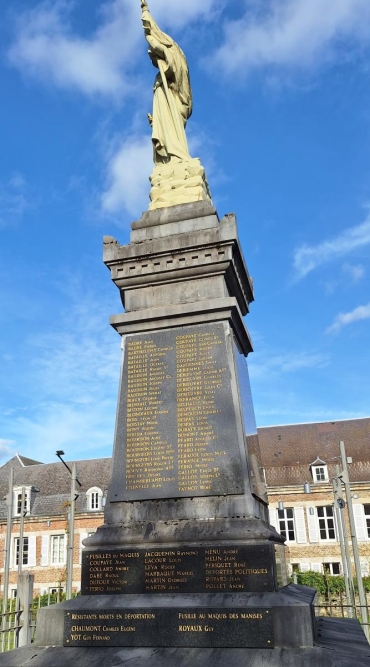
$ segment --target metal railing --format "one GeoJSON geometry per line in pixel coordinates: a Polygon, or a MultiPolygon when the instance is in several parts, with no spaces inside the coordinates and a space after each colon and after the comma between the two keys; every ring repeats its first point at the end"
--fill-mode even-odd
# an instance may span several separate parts
{"type": "Polygon", "coordinates": [[[20,619],[22,612],[18,608],[18,602],[17,598],[7,600],[9,601],[5,609],[1,611],[1,623],[0,634],[1,638],[0,647],[1,652],[9,651],[18,646],[18,637],[21,626],[20,619]]]}
{"type": "Polygon", "coordinates": [[[18,598],[12,598],[7,601],[6,609],[0,611],[0,653],[9,651],[20,646],[31,643],[35,640],[36,632],[36,620],[38,610],[42,607],[48,607],[61,601],[63,589],[58,589],[55,594],[49,593],[45,595],[34,598],[31,602],[26,601],[26,607],[22,605],[22,601],[18,598]],[[27,613],[24,612],[27,607],[27,613]]]}
{"type": "Polygon", "coordinates": [[[332,594],[328,591],[327,595],[319,597],[315,605],[315,612],[317,616],[339,618],[348,618],[357,619],[361,624],[367,637],[370,635],[370,595],[366,595],[366,605],[361,605],[356,595],[355,604],[350,604],[346,596],[341,592],[335,595],[332,594]]]}

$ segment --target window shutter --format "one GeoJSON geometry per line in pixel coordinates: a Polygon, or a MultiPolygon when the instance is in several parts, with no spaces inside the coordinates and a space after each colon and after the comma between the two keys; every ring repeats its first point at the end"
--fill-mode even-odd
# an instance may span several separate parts
{"type": "Polygon", "coordinates": [[[28,538],[28,565],[31,566],[36,566],[36,536],[34,535],[29,535],[28,538]]]}
{"type": "Polygon", "coordinates": [[[296,542],[302,544],[307,543],[307,538],[305,522],[304,509],[303,507],[294,508],[295,525],[296,531],[296,542]]]}
{"type": "Polygon", "coordinates": [[[307,519],[308,523],[309,539],[310,543],[319,543],[319,533],[318,529],[316,512],[316,508],[307,507],[307,519]],[[312,511],[313,508],[313,514],[310,514],[310,510],[312,511]]]}
{"type": "Polygon", "coordinates": [[[19,538],[15,538],[11,537],[10,548],[10,568],[15,568],[17,567],[16,560],[16,540],[19,538]]]}
{"type": "Polygon", "coordinates": [[[300,571],[302,572],[306,572],[310,570],[310,564],[308,563],[301,563],[300,566],[300,571]]]}
{"type": "Polygon", "coordinates": [[[84,532],[85,533],[80,533],[80,562],[82,562],[82,553],[84,549],[84,545],[82,544],[83,540],[87,538],[88,537],[88,533],[84,532]]]}
{"type": "Polygon", "coordinates": [[[322,567],[321,563],[311,563],[311,569],[313,572],[317,572],[321,573],[322,571],[322,567]]]}
{"type": "Polygon", "coordinates": [[[278,527],[277,512],[275,508],[269,508],[269,518],[271,526],[276,529],[278,533],[280,532],[278,527]]]}
{"type": "Polygon", "coordinates": [[[353,504],[353,509],[355,521],[356,534],[358,541],[367,541],[367,530],[365,530],[364,510],[362,504],[353,504]]]}
{"type": "Polygon", "coordinates": [[[49,563],[49,535],[44,535],[42,536],[41,557],[41,566],[47,566],[49,563]]]}

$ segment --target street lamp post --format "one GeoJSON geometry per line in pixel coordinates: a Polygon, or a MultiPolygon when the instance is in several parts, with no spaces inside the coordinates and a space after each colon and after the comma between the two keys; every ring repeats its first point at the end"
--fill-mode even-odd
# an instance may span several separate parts
{"type": "Polygon", "coordinates": [[[66,599],[72,599],[73,571],[74,538],[74,532],[75,510],[76,501],[79,495],[76,491],[76,481],[81,488],[81,484],[77,477],[77,466],[73,461],[72,466],[71,470],[63,459],[64,451],[58,450],[56,454],[71,475],[71,483],[70,502],[68,516],[68,527],[69,531],[67,553],[67,570],[66,593],[66,599]]]}
{"type": "MultiPolygon", "coordinates": [[[[27,513],[26,502],[26,490],[24,486],[22,486],[21,493],[21,501],[20,524],[19,538],[18,559],[18,583],[22,572],[23,561],[24,549],[24,520],[27,513]]],[[[18,590],[17,592],[17,599],[18,597],[18,590]]]]}

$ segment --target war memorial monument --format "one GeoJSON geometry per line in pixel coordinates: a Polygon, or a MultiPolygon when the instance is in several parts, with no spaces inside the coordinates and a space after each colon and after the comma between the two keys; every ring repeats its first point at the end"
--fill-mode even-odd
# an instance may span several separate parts
{"type": "Polygon", "coordinates": [[[105,522],[92,537],[85,540],[82,568],[81,596],[39,611],[35,644],[0,657],[3,667],[127,666],[134,667],[276,667],[346,667],[370,665],[370,650],[357,620],[314,620],[315,590],[295,585],[280,586],[278,575],[279,551],[284,549],[282,537],[269,525],[266,494],[245,357],[253,350],[243,319],[253,299],[253,286],[240,247],[235,216],[231,214],[220,219],[212,203],[210,190],[201,160],[190,157],[185,130],[192,108],[192,94],[186,57],[178,45],[158,27],[150,13],[146,1],[142,0],[142,21],[152,63],[157,69],[152,114],[148,115],[152,131],[154,167],[150,180],[150,208],[132,225],[130,244],[122,246],[112,237],[104,237],[104,261],[121,296],[125,312],[111,317],[111,324],[122,337],[123,356],[113,458],[112,476],[105,508],[105,522]]]}

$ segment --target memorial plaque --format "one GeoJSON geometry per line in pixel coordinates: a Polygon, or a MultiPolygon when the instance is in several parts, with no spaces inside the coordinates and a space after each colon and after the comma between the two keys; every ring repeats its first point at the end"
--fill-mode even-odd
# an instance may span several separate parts
{"type": "Polygon", "coordinates": [[[81,594],[86,595],[165,593],[250,592],[275,591],[274,549],[273,545],[215,547],[186,547],[166,549],[126,549],[86,552],[82,554],[82,569],[81,594]]]}
{"type": "Polygon", "coordinates": [[[64,647],[100,647],[104,646],[125,647],[179,647],[274,648],[273,619],[271,611],[258,608],[202,608],[190,609],[170,607],[166,608],[114,609],[101,611],[84,609],[83,612],[65,612],[64,631],[64,647]]]}
{"type": "Polygon", "coordinates": [[[229,366],[233,362],[232,349],[228,350],[226,332],[223,324],[212,324],[137,335],[127,336],[126,341],[117,424],[112,485],[109,498],[110,502],[160,498],[236,494],[244,493],[244,481],[235,407],[237,390],[232,384],[229,366]]]}

